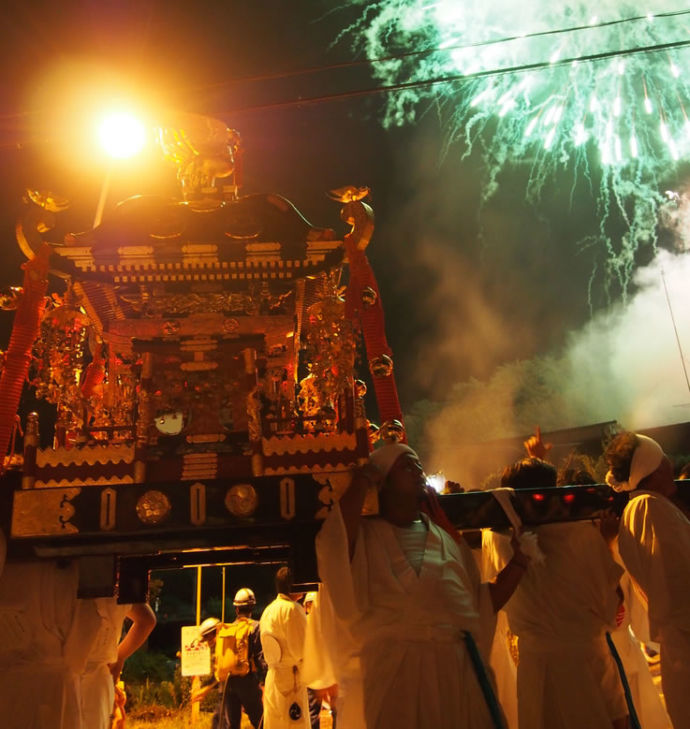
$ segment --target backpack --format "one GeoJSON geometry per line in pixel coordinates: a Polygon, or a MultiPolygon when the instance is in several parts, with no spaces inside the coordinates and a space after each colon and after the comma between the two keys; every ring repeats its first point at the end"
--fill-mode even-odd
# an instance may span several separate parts
{"type": "Polygon", "coordinates": [[[217,631],[216,646],[216,663],[215,674],[218,681],[225,681],[228,676],[246,676],[252,669],[249,654],[249,645],[250,637],[255,621],[245,618],[239,618],[231,624],[225,624],[217,631]]]}

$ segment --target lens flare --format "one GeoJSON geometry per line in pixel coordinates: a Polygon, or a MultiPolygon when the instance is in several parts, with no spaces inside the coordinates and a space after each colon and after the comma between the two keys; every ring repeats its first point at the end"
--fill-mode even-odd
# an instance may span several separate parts
{"type": "Polygon", "coordinates": [[[557,174],[567,173],[572,197],[576,194],[591,195],[596,221],[586,243],[599,242],[605,252],[607,281],[617,280],[625,294],[633,268],[635,252],[642,244],[656,245],[659,213],[665,199],[659,191],[681,162],[690,159],[690,130],[686,109],[690,95],[688,86],[690,9],[678,0],[648,0],[645,6],[618,0],[519,3],[512,0],[380,0],[368,3],[361,19],[347,29],[346,35],[362,46],[382,84],[406,87],[388,94],[385,125],[408,124],[432,104],[438,107],[446,125],[449,143],[460,143],[463,158],[476,149],[484,158],[483,204],[496,192],[502,171],[511,165],[526,168],[526,200],[538,204],[557,174]]]}
{"type": "Polygon", "coordinates": [[[98,127],[98,139],[105,152],[110,156],[116,159],[127,159],[139,153],[143,148],[146,142],[146,129],[143,123],[133,115],[127,112],[112,112],[103,117],[98,127]]]}

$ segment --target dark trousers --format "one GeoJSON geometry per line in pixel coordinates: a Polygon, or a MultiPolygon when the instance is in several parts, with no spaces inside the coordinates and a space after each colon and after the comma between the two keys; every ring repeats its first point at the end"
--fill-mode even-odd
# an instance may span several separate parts
{"type": "Polygon", "coordinates": [[[220,702],[212,721],[212,729],[240,729],[242,708],[244,708],[254,729],[259,729],[263,713],[262,694],[258,678],[255,673],[250,673],[245,676],[229,676],[221,694],[220,702]]]}
{"type": "Polygon", "coordinates": [[[308,692],[309,708],[311,729],[320,729],[320,714],[322,705],[322,701],[318,698],[313,690],[308,688],[308,692]]]}

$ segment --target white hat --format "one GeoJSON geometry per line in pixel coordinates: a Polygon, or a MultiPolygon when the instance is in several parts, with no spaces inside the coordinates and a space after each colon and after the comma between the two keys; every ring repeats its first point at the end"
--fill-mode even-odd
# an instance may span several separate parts
{"type": "Polygon", "coordinates": [[[199,632],[202,637],[208,636],[212,633],[214,633],[217,627],[220,623],[220,619],[213,617],[209,617],[202,622],[199,627],[199,632]]]}
{"type": "Polygon", "coordinates": [[[385,479],[396,461],[402,455],[406,453],[410,454],[419,460],[417,453],[410,446],[397,442],[395,443],[387,443],[381,446],[372,452],[369,457],[369,463],[375,467],[381,474],[384,480],[385,479]]]}
{"type": "Polygon", "coordinates": [[[253,592],[250,588],[240,588],[236,593],[233,601],[233,605],[238,607],[245,606],[255,605],[257,601],[253,592]]]}
{"type": "Polygon", "coordinates": [[[610,469],[607,473],[605,479],[607,484],[614,490],[618,492],[630,491],[635,490],[642,480],[657,470],[665,455],[660,445],[652,439],[640,434],[635,434],[638,442],[632,456],[628,481],[617,481],[610,469]]]}
{"type": "Polygon", "coordinates": [[[312,603],[316,601],[317,596],[317,592],[313,591],[309,591],[311,592],[307,592],[304,598],[304,604],[312,603]]]}

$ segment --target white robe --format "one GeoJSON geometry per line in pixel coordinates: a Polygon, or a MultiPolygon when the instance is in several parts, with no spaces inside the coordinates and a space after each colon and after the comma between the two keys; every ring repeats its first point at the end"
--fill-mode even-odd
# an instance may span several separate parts
{"type": "Polygon", "coordinates": [[[14,562],[5,564],[0,580],[0,721],[3,729],[78,729],[82,727],[80,705],[80,676],[85,667],[87,655],[98,630],[100,619],[91,601],[76,600],[78,573],[75,562],[63,568],[50,561],[42,562],[14,562]]]}
{"type": "Polygon", "coordinates": [[[316,539],[320,578],[329,590],[337,616],[347,624],[354,639],[361,648],[365,714],[368,729],[488,729],[494,726],[464,642],[464,631],[470,631],[481,648],[486,647],[493,637],[494,619],[488,587],[480,584],[478,571],[468,547],[460,547],[439,527],[425,519],[428,526],[424,555],[420,573],[416,574],[401,549],[391,524],[380,518],[362,519],[353,560],[349,561],[346,530],[337,503],[319,533],[316,539]]]}
{"type": "Polygon", "coordinates": [[[500,610],[497,614],[497,621],[495,633],[489,659],[490,666],[495,676],[497,694],[504,713],[508,729],[518,729],[517,678],[517,663],[513,644],[516,639],[509,627],[507,616],[504,610],[500,610]]]}
{"type": "Polygon", "coordinates": [[[265,729],[310,729],[307,689],[302,677],[302,666],[307,617],[302,606],[284,595],[279,595],[276,599],[266,607],[261,617],[260,624],[261,642],[268,668],[263,697],[264,705],[263,724],[265,729]],[[266,645],[267,636],[272,636],[280,645],[280,655],[278,659],[274,659],[272,650],[266,645]],[[301,713],[299,721],[290,718],[289,711],[294,702],[299,706],[301,713]]]}
{"type": "MultiPolygon", "coordinates": [[[[516,591],[504,607],[511,630],[518,638],[519,662],[517,672],[518,716],[520,729],[610,729],[612,720],[628,714],[617,669],[606,644],[605,631],[614,627],[618,600],[615,589],[623,571],[613,560],[599,531],[590,522],[546,525],[536,529],[540,548],[546,557],[543,564],[530,564],[516,591]]],[[[499,572],[513,555],[508,537],[486,531],[483,538],[486,557],[495,572],[499,572]]]]}
{"type": "Polygon", "coordinates": [[[346,624],[336,616],[332,601],[325,585],[321,585],[311,611],[307,617],[307,628],[304,654],[304,680],[311,689],[324,689],[337,684],[337,698],[331,707],[336,710],[338,726],[348,729],[365,729],[363,688],[358,644],[354,641],[346,624]]]}
{"type": "Polygon", "coordinates": [[[639,642],[630,631],[629,624],[626,620],[617,630],[611,633],[614,644],[623,664],[638,718],[643,729],[671,729],[671,722],[654,682],[639,642]]]}
{"type": "Polygon", "coordinates": [[[131,606],[118,604],[115,597],[94,599],[93,602],[100,618],[99,629],[88,656],[86,667],[81,679],[82,718],[85,729],[109,729],[114,705],[114,679],[107,665],[117,660],[117,650],[125,617],[131,606]]]}
{"type": "Polygon", "coordinates": [[[675,729],[690,729],[690,522],[672,502],[660,494],[643,491],[631,492],[631,498],[624,511],[618,537],[619,552],[630,575],[647,599],[651,638],[660,643],[662,685],[668,711],[675,729]]]}

